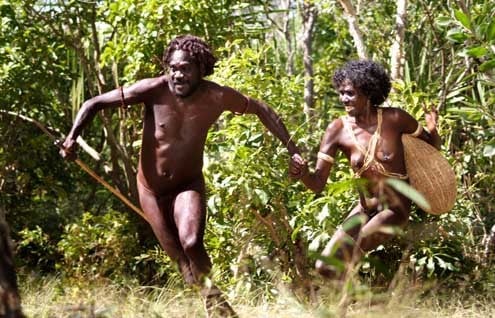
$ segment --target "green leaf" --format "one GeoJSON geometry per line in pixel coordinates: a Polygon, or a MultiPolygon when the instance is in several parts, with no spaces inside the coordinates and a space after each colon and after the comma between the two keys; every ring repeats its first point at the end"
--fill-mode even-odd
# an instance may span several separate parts
{"type": "Polygon", "coordinates": [[[328,204],[325,204],[322,209],[320,213],[316,217],[320,224],[327,218],[330,216],[328,204]]]}
{"type": "Polygon", "coordinates": [[[471,28],[471,24],[469,16],[460,10],[455,10],[454,13],[456,20],[462,24],[466,29],[470,30],[471,28]]]}
{"type": "Polygon", "coordinates": [[[441,16],[435,20],[435,22],[438,26],[445,27],[452,23],[452,21],[449,17],[441,16]]]}
{"type": "Polygon", "coordinates": [[[495,145],[491,144],[487,145],[486,145],[483,150],[483,156],[486,157],[491,157],[495,156],[495,145]]]}
{"type": "Polygon", "coordinates": [[[263,190],[259,189],[255,189],[254,191],[257,197],[260,201],[262,205],[266,205],[268,203],[269,199],[269,197],[267,193],[263,190]]]}
{"type": "Polygon", "coordinates": [[[415,189],[407,183],[401,180],[389,178],[386,183],[394,188],[394,189],[407,197],[419,206],[422,210],[429,210],[430,206],[429,204],[422,194],[415,189]]]}
{"type": "Polygon", "coordinates": [[[324,255],[319,255],[318,259],[322,261],[327,265],[334,267],[337,271],[343,271],[345,268],[345,266],[344,262],[340,259],[336,257],[331,256],[327,257],[323,256],[324,255]]]}
{"type": "Polygon", "coordinates": [[[447,37],[450,41],[458,43],[461,43],[465,41],[468,37],[468,35],[463,32],[463,31],[456,28],[452,29],[447,32],[447,37]]]}
{"type": "Polygon", "coordinates": [[[479,110],[479,109],[472,107],[465,106],[461,107],[450,107],[448,110],[449,115],[452,115],[459,116],[465,119],[472,121],[479,121],[481,118],[481,114],[479,110]]]}
{"type": "Polygon", "coordinates": [[[474,47],[467,50],[466,53],[467,55],[475,58],[479,58],[487,54],[489,50],[484,47],[480,46],[477,47],[474,47]]]}
{"type": "Polygon", "coordinates": [[[495,68],[495,59],[494,59],[487,61],[483,63],[479,66],[479,71],[484,72],[485,72],[494,68],[495,68]]]}
{"type": "Polygon", "coordinates": [[[357,215],[353,216],[347,220],[342,224],[342,229],[345,231],[347,231],[354,228],[359,225],[364,224],[366,220],[365,221],[366,216],[362,215],[357,215]]]}
{"type": "Polygon", "coordinates": [[[495,21],[491,21],[491,22],[488,26],[486,30],[486,38],[488,41],[495,40],[495,21]]]}

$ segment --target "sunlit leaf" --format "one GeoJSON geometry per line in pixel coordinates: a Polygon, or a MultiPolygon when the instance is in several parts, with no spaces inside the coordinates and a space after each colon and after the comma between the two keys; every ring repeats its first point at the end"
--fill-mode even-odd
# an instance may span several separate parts
{"type": "Polygon", "coordinates": [[[352,216],[352,217],[345,221],[342,225],[342,229],[345,231],[347,231],[363,224],[366,222],[366,216],[360,214],[358,215],[352,216]]]}
{"type": "Polygon", "coordinates": [[[444,16],[439,16],[435,21],[436,24],[442,27],[448,26],[448,25],[452,23],[453,20],[448,17],[444,16]]]}
{"type": "Polygon", "coordinates": [[[483,156],[486,157],[491,157],[495,156],[495,146],[494,144],[485,145],[485,146],[483,150],[483,156]]]}
{"type": "Polygon", "coordinates": [[[486,38],[488,41],[495,40],[495,22],[493,19],[488,26],[486,30],[486,38]]]}
{"type": "Polygon", "coordinates": [[[459,21],[466,29],[470,30],[471,28],[471,24],[469,16],[464,13],[463,11],[459,10],[454,10],[454,15],[457,21],[459,21]]]}
{"type": "Polygon", "coordinates": [[[495,59],[493,59],[488,61],[487,61],[483,63],[479,66],[479,70],[482,72],[487,72],[485,71],[491,70],[495,68],[495,59]]]}
{"type": "Polygon", "coordinates": [[[269,200],[269,196],[268,195],[264,190],[260,189],[255,189],[254,191],[257,197],[260,201],[262,205],[266,205],[267,204],[269,200]]]}
{"type": "Polygon", "coordinates": [[[452,29],[447,32],[447,38],[452,41],[457,43],[461,43],[465,41],[468,37],[468,35],[462,31],[456,28],[452,29]]]}
{"type": "Polygon", "coordinates": [[[329,217],[330,213],[329,214],[329,209],[328,204],[325,204],[322,209],[320,213],[316,217],[319,222],[322,223],[325,219],[329,217]]]}
{"type": "Polygon", "coordinates": [[[386,183],[394,188],[394,189],[410,199],[411,200],[424,210],[429,210],[430,206],[424,196],[411,186],[407,183],[401,180],[389,178],[386,183]]]}
{"type": "Polygon", "coordinates": [[[471,48],[466,51],[466,54],[472,57],[479,58],[487,54],[489,50],[484,47],[479,46],[477,47],[471,48]]]}

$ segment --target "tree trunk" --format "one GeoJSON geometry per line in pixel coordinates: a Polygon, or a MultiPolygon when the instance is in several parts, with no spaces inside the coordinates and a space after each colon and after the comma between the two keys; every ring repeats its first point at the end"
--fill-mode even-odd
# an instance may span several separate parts
{"type": "Polygon", "coordinates": [[[486,263],[491,264],[491,262],[495,254],[495,225],[493,225],[490,231],[490,233],[485,236],[484,245],[484,251],[485,259],[486,263]]]}
{"type": "Polygon", "coordinates": [[[349,25],[349,31],[354,41],[357,51],[358,55],[360,59],[367,59],[366,45],[365,45],[363,40],[362,33],[357,22],[357,13],[350,0],[338,0],[342,6],[344,10],[346,19],[349,25]]]}
{"type": "Polygon", "coordinates": [[[17,280],[14,265],[8,226],[5,220],[5,215],[2,207],[0,207],[0,317],[11,318],[15,318],[24,317],[21,310],[21,304],[17,284],[17,280]]]}
{"type": "Polygon", "coordinates": [[[303,23],[303,34],[302,38],[303,48],[303,59],[305,79],[304,98],[304,112],[308,121],[312,118],[314,110],[314,74],[312,56],[312,44],[314,27],[317,16],[317,9],[311,1],[303,0],[300,6],[300,10],[303,23]]]}
{"type": "Polygon", "coordinates": [[[391,60],[391,80],[401,80],[403,76],[402,77],[403,59],[403,45],[405,33],[406,20],[407,16],[407,0],[397,0],[396,28],[396,32],[394,41],[392,44],[390,52],[391,60]]]}
{"type": "Polygon", "coordinates": [[[283,22],[283,26],[282,30],[284,38],[286,42],[287,48],[287,55],[286,70],[289,75],[295,75],[294,62],[294,47],[292,39],[292,33],[290,29],[291,23],[290,13],[291,5],[292,0],[282,0],[283,9],[287,10],[284,15],[283,22]]]}

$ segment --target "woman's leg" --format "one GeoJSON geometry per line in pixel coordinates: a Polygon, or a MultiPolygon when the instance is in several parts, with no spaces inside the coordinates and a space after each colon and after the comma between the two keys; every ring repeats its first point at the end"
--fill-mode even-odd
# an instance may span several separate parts
{"type": "MultiPolygon", "coordinates": [[[[349,214],[342,224],[336,231],[324,249],[321,255],[325,258],[334,257],[344,265],[350,262],[355,249],[358,248],[354,243],[360,232],[363,222],[367,222],[368,216],[364,213],[365,211],[361,204],[358,204],[349,214]]],[[[315,268],[323,276],[327,278],[335,278],[343,272],[334,266],[329,266],[323,258],[316,261],[315,268]]]]}

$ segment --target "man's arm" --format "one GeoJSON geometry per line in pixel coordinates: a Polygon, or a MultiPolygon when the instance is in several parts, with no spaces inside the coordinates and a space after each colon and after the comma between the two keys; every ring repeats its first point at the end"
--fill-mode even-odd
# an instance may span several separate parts
{"type": "Polygon", "coordinates": [[[147,96],[151,93],[153,89],[159,85],[164,80],[161,78],[151,78],[142,80],[126,88],[118,88],[103,94],[94,97],[84,102],[77,114],[71,129],[62,145],[63,148],[60,152],[64,158],[73,159],[75,158],[75,154],[76,140],[88,123],[92,121],[95,115],[102,109],[135,104],[140,103],[145,101],[147,96]]]}
{"type": "Polygon", "coordinates": [[[267,129],[279,139],[288,150],[290,155],[292,156],[300,153],[299,149],[291,139],[286,127],[281,119],[275,111],[264,103],[248,97],[229,87],[222,87],[223,92],[224,104],[227,109],[237,114],[256,114],[260,120],[267,129]]]}

